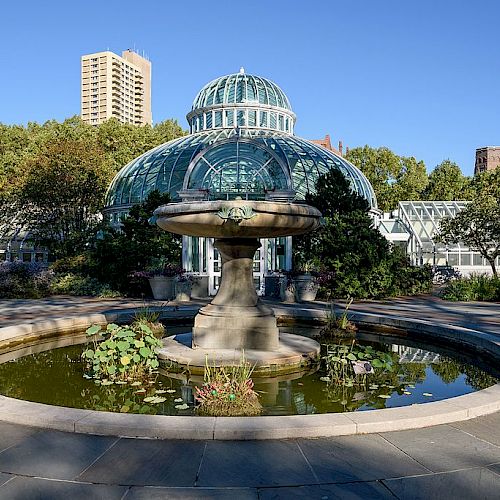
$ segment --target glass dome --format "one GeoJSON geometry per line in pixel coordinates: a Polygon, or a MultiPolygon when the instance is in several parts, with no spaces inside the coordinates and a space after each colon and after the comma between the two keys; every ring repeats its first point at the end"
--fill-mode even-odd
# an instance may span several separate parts
{"type": "Polygon", "coordinates": [[[372,187],[361,171],[348,161],[333,152],[311,142],[286,133],[272,133],[259,130],[233,128],[208,131],[186,136],[164,144],[146,153],[128,164],[117,174],[107,193],[105,211],[115,221],[133,205],[144,200],[150,191],[157,189],[161,192],[168,192],[174,201],[180,201],[182,195],[188,190],[196,190],[207,199],[230,199],[240,196],[245,199],[264,199],[275,192],[294,192],[295,200],[303,201],[307,193],[314,193],[317,178],[333,168],[340,170],[350,182],[352,190],[365,198],[372,208],[376,209],[376,198],[372,187]]]}
{"type": "Polygon", "coordinates": [[[191,111],[187,115],[191,133],[195,133],[206,130],[237,127],[242,128],[254,128],[272,130],[288,133],[293,133],[293,128],[296,118],[286,94],[272,81],[258,76],[246,74],[242,67],[240,72],[215,79],[203,87],[194,100],[191,111]]]}

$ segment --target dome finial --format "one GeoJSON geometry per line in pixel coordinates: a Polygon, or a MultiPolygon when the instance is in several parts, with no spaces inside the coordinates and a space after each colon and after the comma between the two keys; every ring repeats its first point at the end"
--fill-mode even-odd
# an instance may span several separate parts
{"type": "Polygon", "coordinates": [[[246,73],[245,72],[245,71],[244,67],[240,67],[239,73],[242,74],[246,73]]]}

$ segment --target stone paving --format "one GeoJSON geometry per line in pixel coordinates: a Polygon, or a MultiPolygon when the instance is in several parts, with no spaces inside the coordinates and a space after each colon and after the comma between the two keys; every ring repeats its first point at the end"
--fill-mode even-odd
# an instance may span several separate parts
{"type": "MultiPolygon", "coordinates": [[[[91,499],[229,498],[234,499],[352,498],[375,499],[497,499],[500,495],[500,412],[468,421],[413,430],[331,438],[257,441],[196,441],[132,439],[75,434],[0,423],[0,499],[56,499],[60,498],[91,499]]],[[[500,335],[499,304],[449,303],[433,298],[415,298],[353,304],[352,310],[367,312],[382,311],[386,313],[472,327],[500,335]]],[[[0,326],[6,326],[15,322],[78,314],[142,305],[142,301],[109,300],[57,297],[38,301],[0,301],[0,326]]],[[[324,307],[320,303],[301,307],[324,307]]]]}

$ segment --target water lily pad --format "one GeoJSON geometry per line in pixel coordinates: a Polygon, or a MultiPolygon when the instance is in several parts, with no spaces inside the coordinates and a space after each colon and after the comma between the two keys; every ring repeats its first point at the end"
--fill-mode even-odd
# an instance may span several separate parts
{"type": "Polygon", "coordinates": [[[183,399],[182,398],[181,398],[174,399],[174,402],[177,403],[182,403],[183,401],[183,399]]]}
{"type": "Polygon", "coordinates": [[[169,389],[165,391],[170,394],[171,394],[176,392],[177,391],[173,389],[169,389]]]}
{"type": "Polygon", "coordinates": [[[407,395],[411,395],[411,392],[407,391],[403,391],[403,394],[407,395]]]}
{"type": "Polygon", "coordinates": [[[176,405],[175,408],[179,410],[185,410],[189,408],[189,405],[187,404],[184,404],[180,405],[176,405]]]}
{"type": "Polygon", "coordinates": [[[162,394],[168,392],[165,390],[158,389],[154,392],[157,394],[162,394]]]}
{"type": "Polygon", "coordinates": [[[415,385],[411,384],[409,384],[408,387],[414,389],[415,389],[415,385]]]}
{"type": "Polygon", "coordinates": [[[101,383],[101,385],[106,386],[113,385],[114,382],[110,380],[103,380],[101,383]]]}
{"type": "Polygon", "coordinates": [[[135,393],[133,394],[138,394],[145,393],[146,391],[146,389],[142,388],[133,392],[135,393]]]}
{"type": "Polygon", "coordinates": [[[382,394],[377,396],[380,398],[387,399],[391,398],[391,396],[386,394],[382,394]]]}
{"type": "Polygon", "coordinates": [[[424,394],[423,392],[423,396],[430,397],[434,396],[432,395],[434,394],[430,393],[425,392],[424,394]]]}
{"type": "Polygon", "coordinates": [[[163,397],[151,396],[152,397],[148,397],[144,398],[144,402],[152,404],[156,404],[164,402],[167,399],[163,397]]]}
{"type": "Polygon", "coordinates": [[[329,382],[331,380],[330,377],[324,376],[326,377],[320,377],[320,380],[325,382],[329,382]]]}
{"type": "Polygon", "coordinates": [[[122,380],[118,380],[114,382],[116,383],[115,384],[119,385],[123,385],[127,384],[127,382],[122,380]]]}
{"type": "Polygon", "coordinates": [[[130,384],[132,386],[140,386],[141,384],[141,382],[139,381],[135,381],[130,384]]]}
{"type": "Polygon", "coordinates": [[[379,388],[379,385],[375,384],[373,384],[369,386],[370,391],[371,390],[375,390],[379,388]]]}

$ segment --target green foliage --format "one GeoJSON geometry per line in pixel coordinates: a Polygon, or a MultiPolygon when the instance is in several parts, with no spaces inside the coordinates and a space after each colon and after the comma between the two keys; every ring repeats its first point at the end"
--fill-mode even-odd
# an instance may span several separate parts
{"type": "Polygon", "coordinates": [[[322,228],[312,233],[294,238],[294,267],[300,267],[304,261],[314,256],[313,261],[316,268],[322,270],[319,282],[321,286],[320,293],[329,298],[371,298],[422,293],[431,290],[432,278],[430,267],[416,268],[410,266],[407,258],[400,249],[390,247],[386,239],[372,225],[372,221],[367,213],[368,205],[364,199],[351,191],[348,183],[342,173],[336,170],[332,170],[318,179],[315,195],[308,195],[306,201],[321,211],[325,222],[322,228]]]}
{"type": "Polygon", "coordinates": [[[497,278],[485,275],[471,275],[470,277],[453,280],[448,282],[442,294],[443,299],[453,301],[485,301],[500,302],[500,278],[497,278]]]}
{"type": "Polygon", "coordinates": [[[128,381],[143,380],[148,377],[159,367],[159,363],[156,351],[162,345],[160,340],[155,336],[149,326],[142,322],[138,322],[131,325],[119,326],[115,324],[108,324],[104,330],[98,325],[91,326],[86,332],[88,336],[94,337],[94,348],[87,349],[82,355],[87,364],[88,372],[87,376],[101,380],[101,385],[115,380],[128,381]],[[98,338],[95,336],[101,336],[102,340],[98,338]]]}
{"type": "Polygon", "coordinates": [[[356,325],[348,318],[348,310],[354,299],[350,298],[347,302],[341,315],[337,315],[334,306],[332,302],[329,303],[329,307],[326,316],[326,323],[320,332],[320,337],[327,338],[333,338],[353,337],[357,329],[356,325]]]}
{"type": "Polygon", "coordinates": [[[82,252],[95,232],[106,189],[112,177],[127,163],[151,148],[186,134],[174,120],[168,120],[153,126],[138,127],[112,119],[96,127],[83,123],[79,117],[72,117],[61,123],[52,120],[43,124],[29,123],[26,127],[0,125],[0,222],[11,224],[13,216],[17,214],[17,223],[24,223],[33,230],[37,243],[49,246],[52,256],[57,258],[75,255],[82,252]]]}
{"type": "Polygon", "coordinates": [[[198,404],[196,410],[199,415],[212,416],[245,416],[260,415],[262,407],[258,399],[258,395],[253,388],[254,384],[251,378],[253,367],[242,357],[239,364],[231,366],[210,366],[207,358],[204,375],[204,383],[201,388],[195,387],[195,398],[198,404]]]}
{"type": "Polygon", "coordinates": [[[52,278],[52,272],[35,263],[24,263],[18,262],[0,262],[0,298],[4,299],[27,298],[40,298],[49,295],[49,288],[52,278]]]}
{"type": "Polygon", "coordinates": [[[119,297],[120,293],[113,290],[108,285],[100,283],[96,278],[70,273],[60,274],[55,276],[50,285],[50,293],[58,295],[89,296],[106,298],[119,297]]]}
{"type": "Polygon", "coordinates": [[[37,245],[47,247],[53,257],[66,257],[82,251],[95,232],[99,222],[98,212],[102,207],[104,195],[111,177],[111,171],[102,151],[96,147],[91,147],[83,141],[68,139],[59,139],[43,147],[35,156],[28,158],[21,164],[22,174],[19,180],[19,185],[14,194],[14,200],[25,225],[31,228],[31,233],[37,245]]]}
{"type": "Polygon", "coordinates": [[[396,208],[399,201],[406,200],[420,200],[423,192],[428,182],[424,161],[418,161],[413,157],[403,157],[397,155],[386,147],[374,148],[367,146],[353,148],[346,154],[346,158],[363,171],[374,188],[379,208],[384,211],[390,211],[396,208]]]}
{"type": "Polygon", "coordinates": [[[353,363],[360,362],[366,362],[370,369],[391,372],[393,369],[393,359],[391,354],[380,351],[376,351],[372,346],[363,346],[357,345],[353,339],[351,345],[339,344],[325,344],[326,349],[326,353],[322,356],[322,360],[326,376],[321,379],[329,384],[342,385],[348,387],[352,387],[356,385],[366,385],[368,374],[356,374],[354,370],[353,363]]]}
{"type": "Polygon", "coordinates": [[[471,199],[471,191],[470,187],[471,183],[471,179],[463,175],[458,165],[450,160],[445,160],[441,163],[429,174],[429,182],[423,193],[423,199],[432,201],[465,200],[471,199]]]}
{"type": "Polygon", "coordinates": [[[149,286],[146,280],[142,279],[135,281],[131,280],[130,274],[135,271],[143,271],[149,268],[153,262],[160,260],[169,262],[175,265],[179,265],[182,245],[180,236],[161,230],[156,224],[152,225],[149,221],[155,209],[159,206],[169,202],[171,197],[167,194],[161,194],[156,190],[151,192],[143,203],[135,205],[131,208],[128,216],[122,222],[121,230],[117,230],[110,227],[104,229],[102,238],[96,240],[94,248],[90,252],[91,267],[90,273],[102,282],[107,283],[113,288],[129,295],[139,295],[150,292],[149,286]]]}
{"type": "Polygon", "coordinates": [[[436,240],[449,244],[461,243],[473,250],[477,251],[490,263],[494,277],[498,276],[495,263],[498,256],[500,256],[500,194],[498,199],[491,195],[484,195],[478,197],[475,201],[469,204],[461,211],[453,217],[445,218],[440,221],[439,230],[436,236],[436,240]]]}

